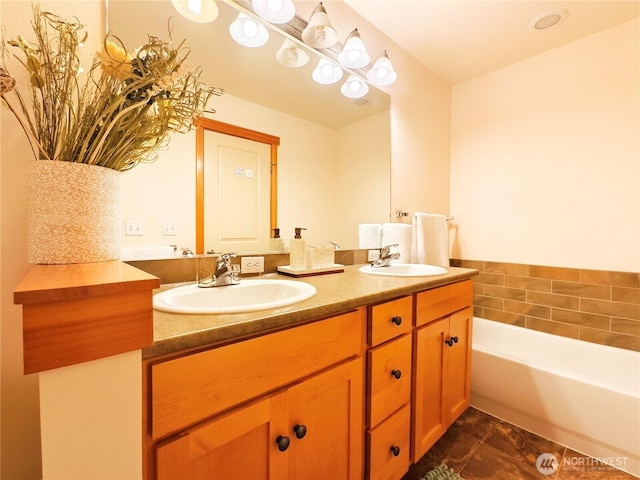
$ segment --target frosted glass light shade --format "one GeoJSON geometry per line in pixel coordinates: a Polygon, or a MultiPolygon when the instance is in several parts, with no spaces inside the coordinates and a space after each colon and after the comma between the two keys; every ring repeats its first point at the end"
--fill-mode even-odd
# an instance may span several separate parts
{"type": "Polygon", "coordinates": [[[171,3],[178,12],[189,20],[200,23],[208,23],[214,21],[218,16],[218,7],[214,0],[171,0],[171,3]]]}
{"type": "Polygon", "coordinates": [[[348,68],[362,68],[368,65],[371,59],[367,52],[363,42],[356,27],[349,35],[346,40],[342,50],[338,55],[338,61],[344,66],[348,68]]]}
{"type": "Polygon", "coordinates": [[[312,73],[312,77],[317,83],[325,85],[333,84],[339,81],[344,76],[344,71],[337,65],[323,58],[320,61],[312,73]]]}
{"type": "Polygon", "coordinates": [[[251,47],[259,47],[264,45],[269,39],[269,34],[265,26],[260,23],[255,19],[250,17],[244,13],[240,13],[236,19],[230,24],[229,31],[233,39],[238,43],[244,46],[251,47]]]}
{"type": "Polygon", "coordinates": [[[397,74],[394,70],[386,51],[377,57],[371,69],[367,73],[367,78],[373,85],[380,86],[390,85],[397,80],[397,74]]]}
{"type": "Polygon", "coordinates": [[[348,78],[346,82],[341,86],[341,90],[342,94],[346,97],[355,99],[360,98],[366,95],[369,91],[369,86],[364,80],[357,76],[352,73],[348,78]]]}
{"type": "Polygon", "coordinates": [[[314,48],[329,48],[338,42],[338,33],[332,26],[330,22],[326,11],[321,1],[314,10],[307,25],[301,34],[303,42],[314,48]]]}
{"type": "Polygon", "coordinates": [[[306,65],[309,61],[310,57],[308,52],[288,38],[284,40],[282,47],[281,47],[276,54],[276,58],[279,63],[285,67],[294,68],[300,67],[306,65]]]}
{"type": "Polygon", "coordinates": [[[286,23],[292,19],[295,15],[295,7],[292,0],[252,0],[252,6],[255,13],[262,18],[271,23],[278,24],[286,23]]]}

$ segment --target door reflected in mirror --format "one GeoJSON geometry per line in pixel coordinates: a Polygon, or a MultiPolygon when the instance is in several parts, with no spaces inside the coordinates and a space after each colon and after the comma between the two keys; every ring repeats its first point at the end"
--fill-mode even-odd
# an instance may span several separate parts
{"type": "Polygon", "coordinates": [[[277,149],[280,138],[208,119],[197,121],[196,144],[196,253],[214,252],[263,252],[269,249],[269,234],[277,224],[277,149]]]}

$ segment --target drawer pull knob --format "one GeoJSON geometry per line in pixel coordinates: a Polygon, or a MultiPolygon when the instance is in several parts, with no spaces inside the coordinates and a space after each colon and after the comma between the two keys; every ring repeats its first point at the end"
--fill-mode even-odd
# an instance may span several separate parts
{"type": "Polygon", "coordinates": [[[395,325],[400,326],[402,322],[402,317],[400,316],[393,316],[391,320],[395,325]]]}
{"type": "Polygon", "coordinates": [[[459,340],[457,336],[454,336],[445,341],[446,344],[451,347],[454,343],[458,343],[459,340]]]}
{"type": "Polygon", "coordinates": [[[286,451],[290,445],[290,441],[289,437],[280,435],[276,439],[276,443],[278,446],[278,450],[282,452],[286,451]]]}
{"type": "Polygon", "coordinates": [[[391,445],[390,450],[395,457],[399,456],[400,452],[400,447],[398,446],[392,446],[391,445]]]}
{"type": "Polygon", "coordinates": [[[307,432],[307,427],[304,425],[300,425],[298,424],[294,426],[293,431],[295,432],[296,438],[300,439],[304,438],[307,432]]]}
{"type": "Polygon", "coordinates": [[[396,379],[400,379],[402,374],[401,370],[397,369],[395,369],[391,371],[391,375],[396,379]]]}

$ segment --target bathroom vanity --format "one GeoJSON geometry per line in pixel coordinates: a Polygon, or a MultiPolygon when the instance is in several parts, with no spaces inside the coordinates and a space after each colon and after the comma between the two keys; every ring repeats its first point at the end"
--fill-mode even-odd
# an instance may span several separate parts
{"type": "MultiPolygon", "coordinates": [[[[314,296],[293,305],[269,310],[231,314],[179,314],[152,310],[152,294],[172,286],[160,286],[157,278],[121,262],[102,262],[94,265],[35,266],[14,293],[14,301],[24,306],[25,373],[39,372],[44,478],[143,478],[147,479],[202,478],[211,470],[226,478],[284,478],[399,479],[433,444],[469,404],[473,279],[477,270],[450,267],[444,275],[420,277],[396,277],[367,274],[354,264],[341,273],[304,278],[318,290],[314,296]]],[[[271,273],[261,279],[282,278],[271,273]]]]}
{"type": "Polygon", "coordinates": [[[144,476],[149,479],[198,478],[213,470],[225,478],[285,478],[398,479],[428,450],[469,404],[472,309],[472,278],[477,271],[451,267],[445,275],[426,277],[382,277],[359,272],[357,266],[348,266],[344,273],[304,278],[318,289],[315,297],[287,307],[265,311],[228,315],[186,315],[154,311],[154,345],[143,349],[144,433],[144,476]]]}

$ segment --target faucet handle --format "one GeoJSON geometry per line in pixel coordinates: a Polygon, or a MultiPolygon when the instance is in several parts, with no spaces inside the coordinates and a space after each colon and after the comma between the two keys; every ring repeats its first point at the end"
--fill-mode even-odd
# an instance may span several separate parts
{"type": "Polygon", "coordinates": [[[390,253],[390,249],[394,247],[398,247],[400,245],[396,244],[391,244],[389,245],[383,246],[380,250],[381,253],[379,254],[383,255],[387,255],[390,253]]]}
{"type": "Polygon", "coordinates": [[[232,258],[236,257],[238,255],[234,252],[230,253],[224,253],[220,255],[218,262],[224,265],[229,266],[232,258]]]}

